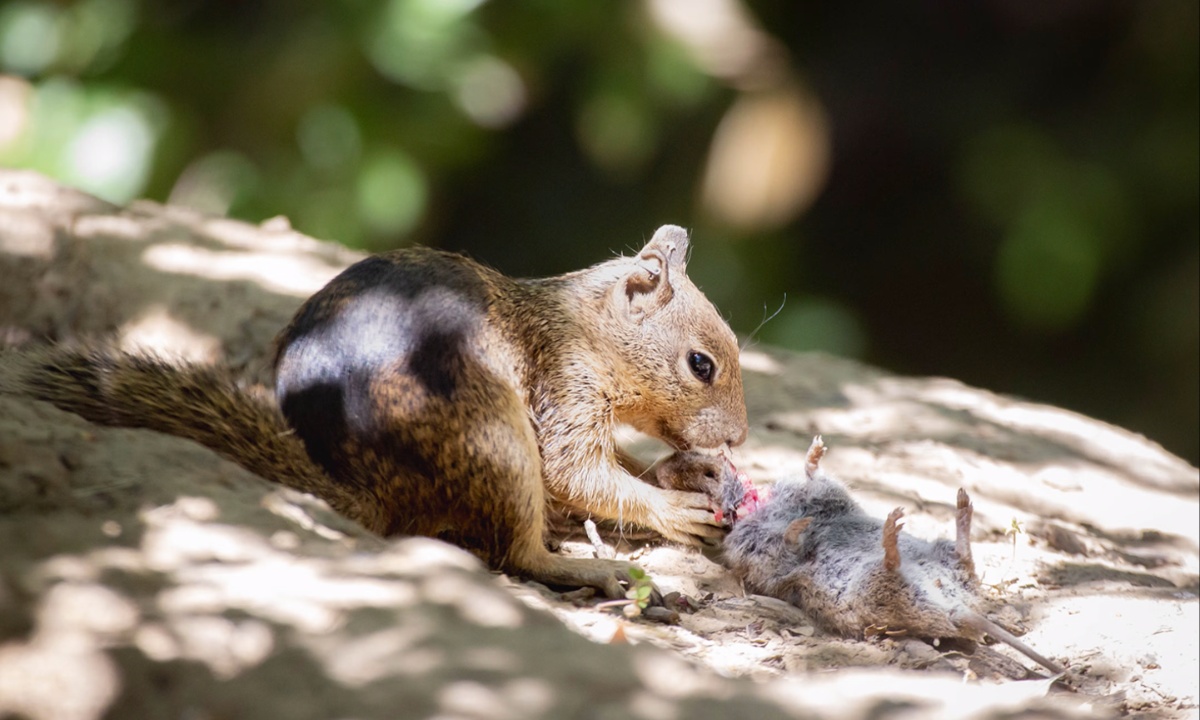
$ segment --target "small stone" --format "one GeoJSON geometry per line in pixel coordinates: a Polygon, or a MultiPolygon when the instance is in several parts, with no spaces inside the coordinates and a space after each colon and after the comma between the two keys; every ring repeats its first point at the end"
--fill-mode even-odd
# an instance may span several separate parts
{"type": "Polygon", "coordinates": [[[60,452],[59,459],[63,466],[72,471],[79,469],[83,464],[83,457],[82,453],[78,448],[72,447],[68,447],[60,452]]]}
{"type": "Polygon", "coordinates": [[[672,591],[663,596],[663,606],[678,612],[695,613],[699,608],[697,601],[692,598],[677,591],[672,591]]]}
{"type": "Polygon", "coordinates": [[[665,624],[674,625],[679,623],[680,618],[679,613],[667,607],[652,606],[642,610],[642,616],[650,621],[665,624]]]}

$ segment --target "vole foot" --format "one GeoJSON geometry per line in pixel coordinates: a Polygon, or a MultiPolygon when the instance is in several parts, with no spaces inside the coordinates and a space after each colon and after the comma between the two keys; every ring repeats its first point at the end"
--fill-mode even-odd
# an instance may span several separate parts
{"type": "Polygon", "coordinates": [[[884,524],[882,536],[882,544],[884,551],[884,566],[886,571],[896,571],[900,566],[901,560],[898,548],[898,534],[903,526],[904,509],[898,506],[888,516],[884,524]]]}
{"type": "Polygon", "coordinates": [[[960,488],[957,494],[956,533],[955,549],[961,566],[967,572],[973,575],[975,571],[970,541],[970,532],[973,515],[973,506],[968,495],[964,489],[960,488]]]}
{"type": "Polygon", "coordinates": [[[805,467],[807,476],[811,479],[815,473],[819,470],[819,463],[824,456],[826,451],[826,447],[821,436],[817,434],[814,438],[807,453],[805,467]]]}

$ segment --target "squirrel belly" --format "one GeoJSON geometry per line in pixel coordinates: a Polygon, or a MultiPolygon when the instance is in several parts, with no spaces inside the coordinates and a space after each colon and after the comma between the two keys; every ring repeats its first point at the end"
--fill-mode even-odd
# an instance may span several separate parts
{"type": "Polygon", "coordinates": [[[410,248],[367,258],[345,270],[305,303],[275,341],[276,400],[241,389],[228,369],[187,366],[112,350],[54,348],[24,355],[19,390],[100,423],[149,428],[196,440],[268,479],[320,496],[340,512],[382,535],[413,534],[442,538],[475,552],[492,567],[556,585],[591,585],[617,597],[630,567],[626,562],[558,557],[545,549],[545,507],[550,500],[589,515],[642,525],[676,541],[701,545],[723,535],[702,493],[662,489],[641,481],[624,468],[612,435],[618,422],[629,423],[679,449],[710,448],[744,441],[747,427],[736,339],[720,314],[686,276],[687,234],[667,225],[634,257],[618,257],[584,270],[550,278],[516,281],[460,255],[424,248],[410,248]]]}

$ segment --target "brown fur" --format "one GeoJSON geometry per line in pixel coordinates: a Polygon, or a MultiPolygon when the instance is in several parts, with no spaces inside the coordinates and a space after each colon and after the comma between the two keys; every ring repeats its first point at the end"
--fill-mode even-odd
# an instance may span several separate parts
{"type": "Polygon", "coordinates": [[[590,515],[648,527],[675,541],[700,544],[721,536],[704,494],[658,488],[632,477],[612,438],[616,423],[626,422],[682,450],[741,443],[747,430],[736,339],[718,312],[686,276],[687,235],[682,229],[666,225],[635,257],[619,257],[579,272],[538,280],[513,280],[461,256],[423,248],[401,250],[364,260],[340,275],[305,303],[277,340],[276,389],[281,409],[239,390],[226,373],[105,352],[57,350],[37,358],[23,383],[30,393],[99,422],[149,427],[198,440],[266,477],[328,499],[335,508],[381,534],[417,534],[445,538],[477,553],[493,567],[554,584],[590,585],[619,596],[627,563],[558,557],[545,549],[545,506],[550,500],[590,515]],[[703,382],[688,366],[692,352],[703,352],[716,367],[710,382],[703,382]]]}
{"type": "Polygon", "coordinates": [[[311,461],[302,443],[288,427],[264,387],[244,387],[228,368],[179,364],[141,353],[125,353],[106,345],[60,346],[4,352],[5,370],[0,389],[41,399],[101,424],[125,427],[147,428],[195,441],[212,448],[262,477],[276,480],[292,488],[323,497],[337,512],[360,520],[366,511],[352,494],[332,484],[328,476],[311,461]]]}

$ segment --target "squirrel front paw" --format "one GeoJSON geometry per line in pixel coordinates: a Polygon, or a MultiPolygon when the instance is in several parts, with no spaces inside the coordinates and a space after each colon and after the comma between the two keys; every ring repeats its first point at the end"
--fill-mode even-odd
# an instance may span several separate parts
{"type": "Polygon", "coordinates": [[[724,537],[726,532],[712,499],[703,493],[664,489],[660,493],[651,516],[653,528],[669,540],[701,547],[710,547],[718,544],[724,537]]]}

